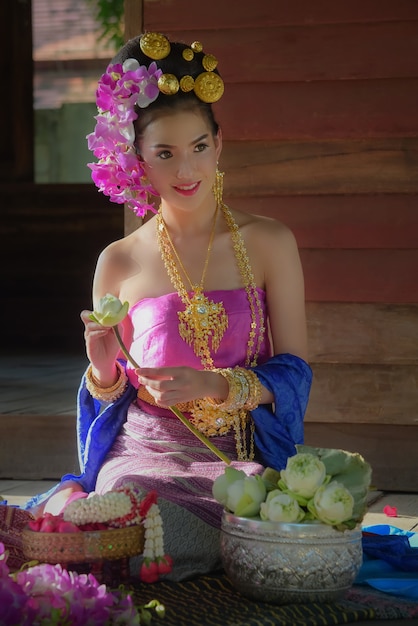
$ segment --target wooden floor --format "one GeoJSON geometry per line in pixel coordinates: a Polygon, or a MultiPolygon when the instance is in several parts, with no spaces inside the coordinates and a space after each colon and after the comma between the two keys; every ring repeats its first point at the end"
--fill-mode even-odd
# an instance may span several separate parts
{"type": "Polygon", "coordinates": [[[39,415],[43,416],[70,415],[75,415],[76,409],[76,395],[81,377],[88,363],[87,358],[83,355],[76,355],[46,354],[42,355],[26,354],[0,356],[0,415],[39,415]]]}
{"type": "Polygon", "coordinates": [[[87,360],[84,354],[76,355],[48,354],[16,354],[0,357],[0,479],[29,480],[57,480],[65,473],[78,473],[78,464],[76,442],[76,418],[77,392],[81,378],[87,364],[87,360]]]}

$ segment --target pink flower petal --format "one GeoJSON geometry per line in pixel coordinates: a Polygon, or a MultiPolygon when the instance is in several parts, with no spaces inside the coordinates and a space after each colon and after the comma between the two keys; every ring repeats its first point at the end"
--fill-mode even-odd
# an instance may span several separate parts
{"type": "Polygon", "coordinates": [[[383,512],[386,516],[391,517],[397,517],[398,515],[397,508],[393,506],[387,505],[383,508],[383,512]]]}

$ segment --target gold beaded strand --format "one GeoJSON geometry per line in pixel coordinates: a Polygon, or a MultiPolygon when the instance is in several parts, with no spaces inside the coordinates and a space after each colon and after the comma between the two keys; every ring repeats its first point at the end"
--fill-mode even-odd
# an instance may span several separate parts
{"type": "Polygon", "coordinates": [[[254,425],[247,412],[258,406],[261,396],[261,385],[256,374],[246,368],[255,367],[265,333],[265,324],[262,306],[243,238],[229,208],[221,201],[217,206],[200,285],[193,285],[171,239],[162,216],[161,209],[157,215],[157,239],[161,255],[169,277],[186,309],[178,313],[180,335],[193,349],[196,355],[200,358],[205,369],[214,369],[227,379],[229,387],[228,398],[220,404],[209,398],[197,399],[187,404],[192,417],[191,420],[199,431],[210,437],[223,435],[233,429],[235,433],[237,456],[238,460],[252,460],[254,456],[254,425]],[[203,293],[204,283],[215,231],[216,220],[219,207],[230,231],[235,258],[248,299],[251,319],[245,364],[245,368],[215,369],[211,352],[216,352],[227,327],[228,319],[222,303],[213,303],[203,293]],[[194,294],[190,298],[178,268],[182,271],[194,294]],[[250,450],[247,445],[247,426],[250,420],[250,450]]]}
{"type": "Polygon", "coordinates": [[[162,216],[161,207],[157,217],[157,239],[160,250],[167,272],[185,307],[183,311],[178,311],[179,323],[179,334],[186,343],[192,347],[196,355],[200,358],[205,368],[213,367],[213,360],[210,351],[216,352],[228,326],[228,318],[222,302],[216,303],[208,299],[203,291],[206,274],[214,237],[219,206],[217,206],[214,215],[213,224],[200,284],[194,285],[191,280],[176,250],[162,216]],[[191,298],[188,293],[177,268],[177,263],[181,269],[187,280],[193,293],[191,298]]]}

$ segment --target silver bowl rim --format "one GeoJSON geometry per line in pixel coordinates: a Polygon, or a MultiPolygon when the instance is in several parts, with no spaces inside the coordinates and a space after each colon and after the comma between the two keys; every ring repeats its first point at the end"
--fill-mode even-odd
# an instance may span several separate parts
{"type": "Polygon", "coordinates": [[[264,521],[258,516],[254,517],[241,517],[224,510],[222,516],[221,529],[227,532],[229,527],[236,527],[245,532],[254,533],[271,532],[285,535],[322,536],[342,537],[348,534],[352,537],[357,535],[361,536],[361,528],[358,524],[354,529],[342,531],[336,529],[332,526],[316,520],[310,520],[306,522],[298,523],[291,523],[264,521]]]}

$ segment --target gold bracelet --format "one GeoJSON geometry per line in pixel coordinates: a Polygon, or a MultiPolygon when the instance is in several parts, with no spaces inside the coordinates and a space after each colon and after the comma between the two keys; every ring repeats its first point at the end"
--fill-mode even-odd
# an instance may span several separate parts
{"type": "MultiPolygon", "coordinates": [[[[248,391],[245,387],[246,381],[240,374],[238,370],[239,368],[217,368],[211,371],[213,371],[222,375],[228,382],[229,389],[227,398],[222,403],[216,403],[217,408],[227,411],[233,411],[243,407],[247,399],[248,391]]],[[[207,399],[209,403],[215,404],[212,399],[207,399]]]]}
{"type": "Polygon", "coordinates": [[[220,368],[212,370],[218,373],[225,377],[229,386],[229,390],[227,398],[221,403],[217,402],[212,399],[206,399],[209,404],[214,404],[220,409],[229,411],[244,408],[247,410],[253,410],[259,405],[261,398],[262,390],[262,386],[257,376],[252,370],[242,367],[237,366],[234,368],[220,368]]]}
{"type": "Polygon", "coordinates": [[[250,411],[256,409],[260,403],[262,394],[262,385],[257,375],[253,370],[249,369],[242,368],[244,371],[248,382],[249,388],[249,394],[244,406],[245,409],[250,411]]]}
{"type": "Polygon", "coordinates": [[[116,362],[116,366],[119,371],[119,377],[115,384],[106,388],[100,387],[94,377],[91,363],[87,370],[86,375],[86,387],[93,398],[103,402],[112,402],[122,396],[126,389],[128,380],[127,376],[123,367],[119,362],[116,362]]]}

